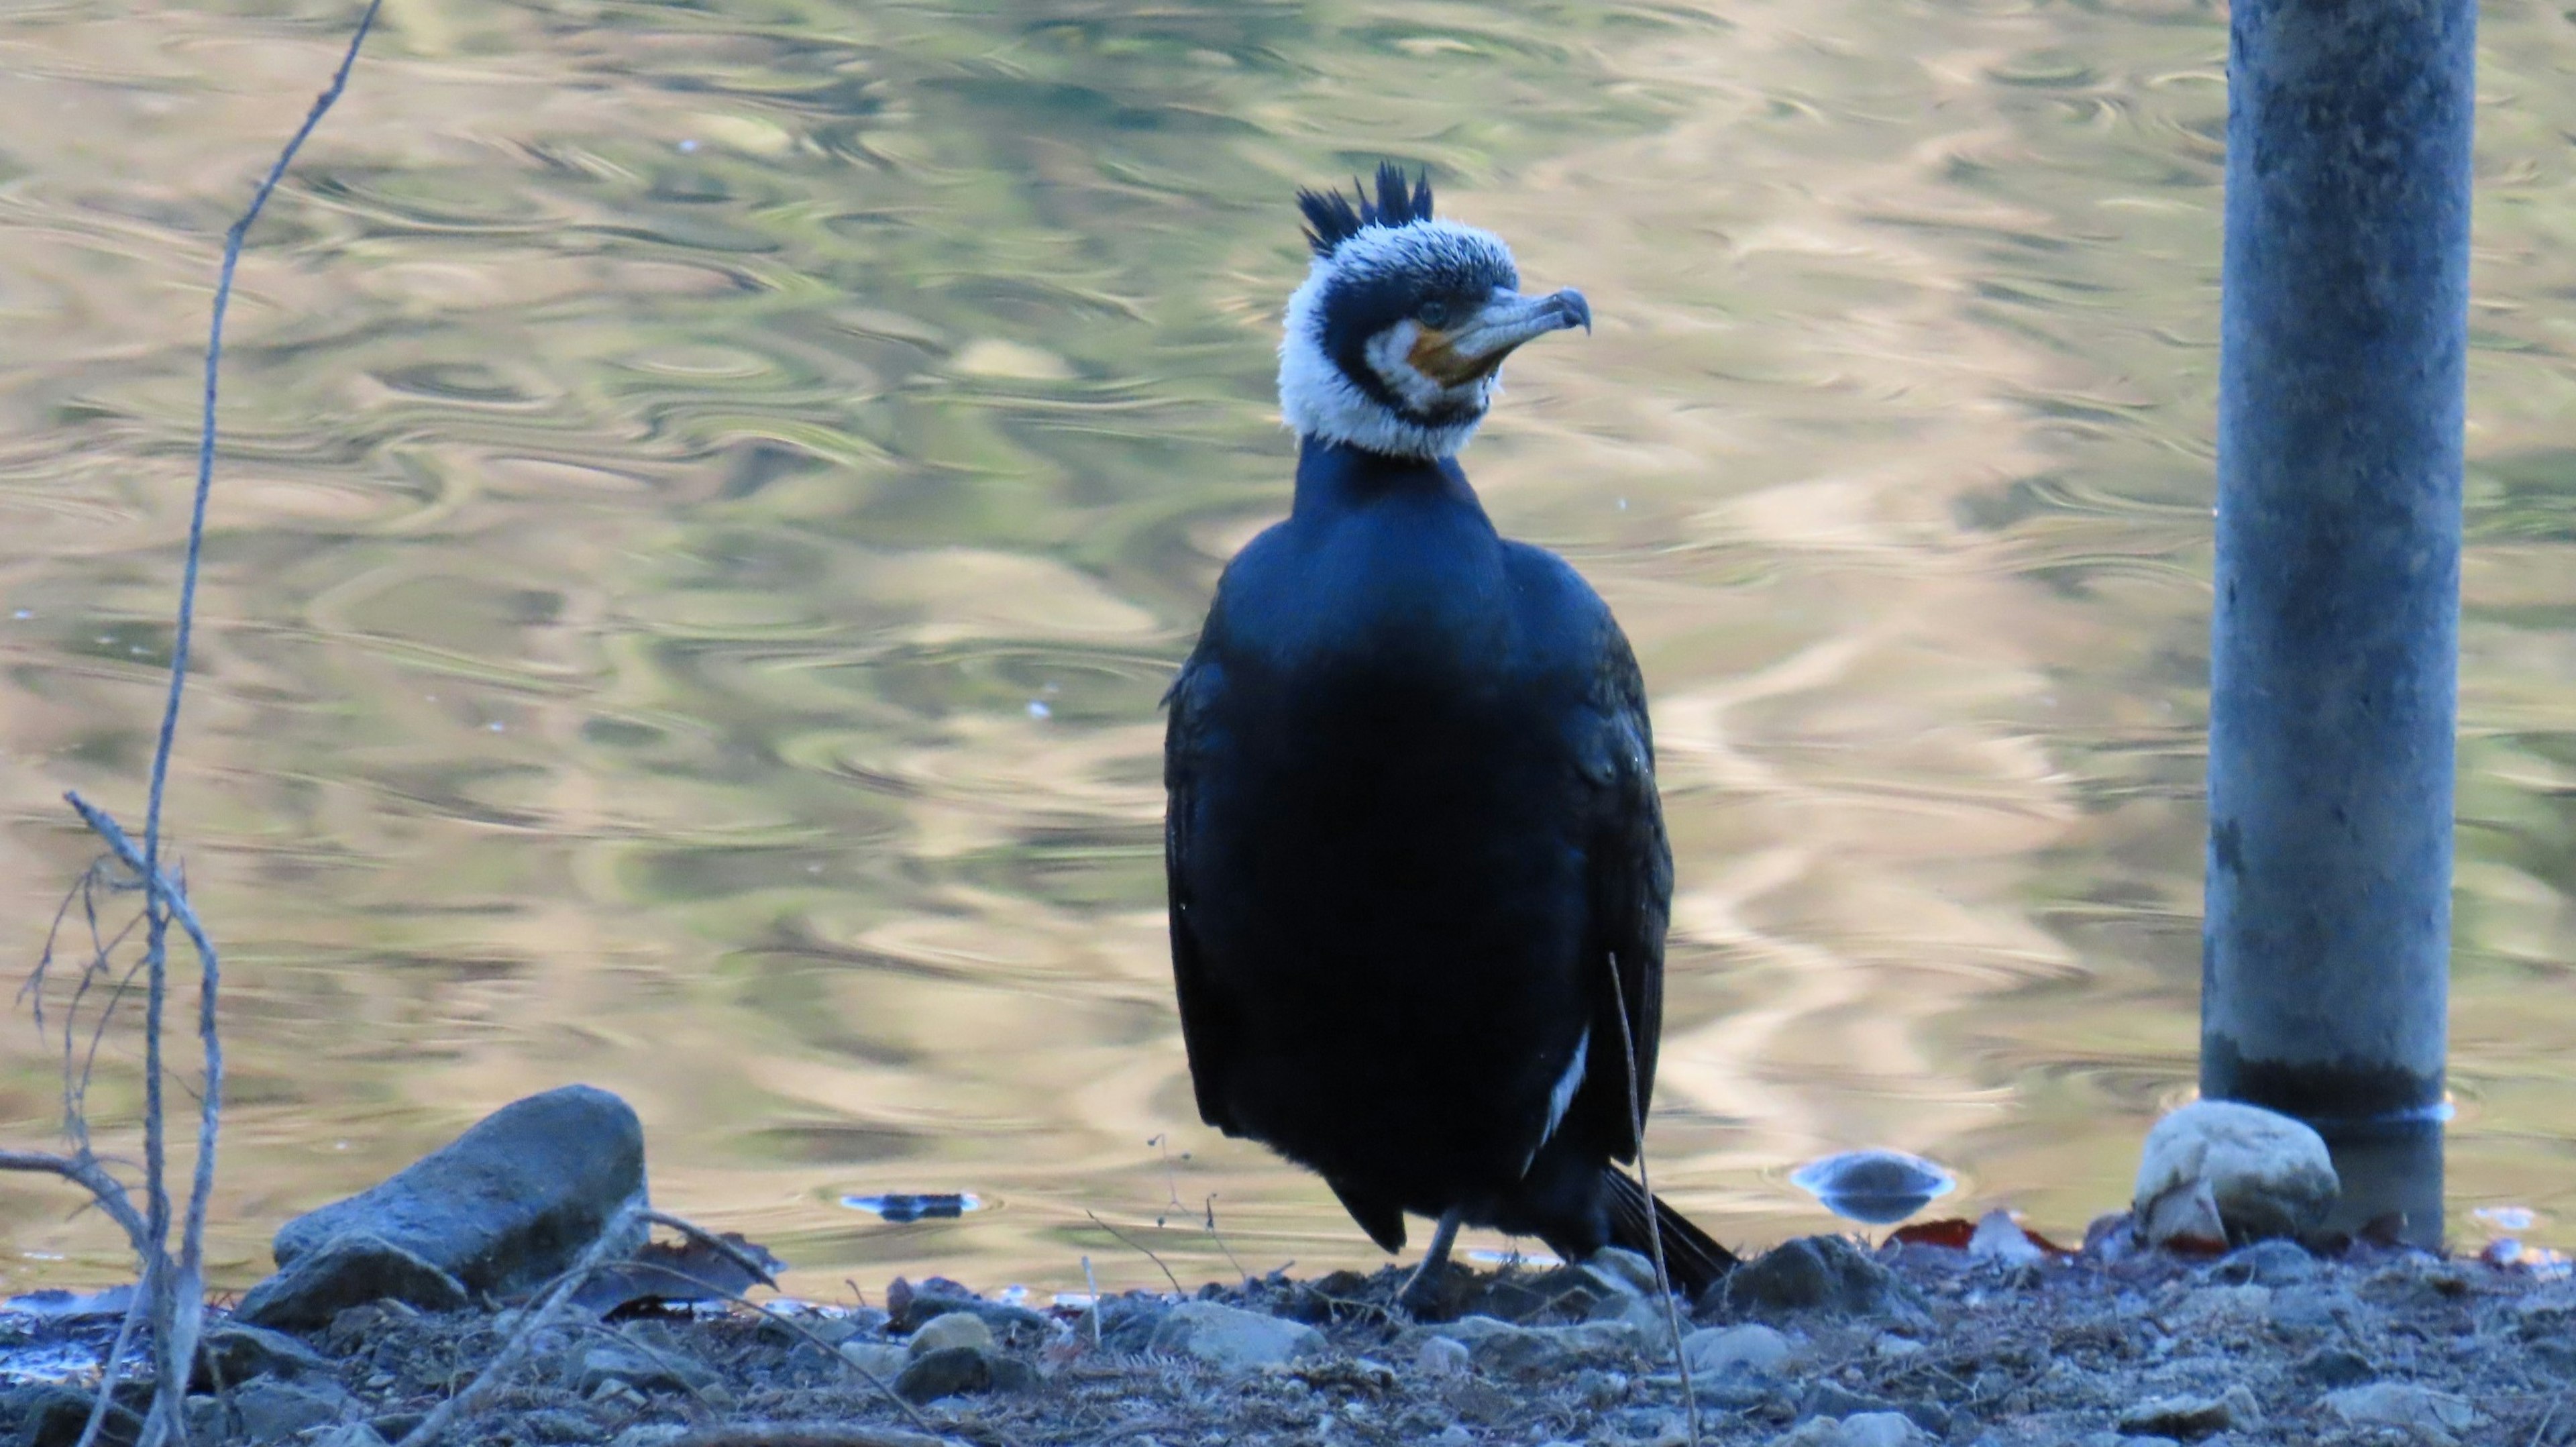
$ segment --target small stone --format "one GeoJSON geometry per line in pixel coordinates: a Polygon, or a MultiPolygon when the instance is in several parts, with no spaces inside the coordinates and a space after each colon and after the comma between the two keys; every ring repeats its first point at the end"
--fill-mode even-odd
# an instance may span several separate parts
{"type": "Polygon", "coordinates": [[[1605,1247],[1584,1261],[1578,1269],[1608,1291],[1635,1296],[1659,1295],[1657,1277],[1652,1261],[1638,1253],[1615,1247],[1605,1247]]]}
{"type": "Polygon", "coordinates": [[[699,1364],[664,1352],[649,1353],[632,1347],[602,1343],[581,1350],[572,1373],[572,1389],[585,1397],[613,1378],[643,1392],[704,1390],[715,1384],[715,1374],[699,1364]]]}
{"type": "Polygon", "coordinates": [[[2455,1434],[2473,1425],[2476,1413],[2464,1399],[2411,1383],[2379,1382],[2328,1392],[2324,1405],[2349,1425],[2359,1427],[2382,1426],[2400,1429],[2441,1445],[2457,1441],[2455,1434]]]}
{"type": "Polygon", "coordinates": [[[2373,1381],[2378,1375],[2367,1359],[2355,1352],[2341,1347],[2325,1347],[2312,1352],[2297,1363],[2294,1370],[2301,1379],[2315,1386],[2327,1388],[2349,1387],[2373,1381]]]}
{"type": "Polygon", "coordinates": [[[311,1330],[328,1326],[343,1309],[390,1298],[432,1312],[457,1311],[470,1303],[465,1287],[453,1276],[415,1254],[373,1235],[342,1236],[297,1259],[244,1294],[231,1319],[244,1325],[287,1330],[311,1330]]]}
{"type": "Polygon", "coordinates": [[[2214,1396],[2175,1395],[2148,1400],[2131,1406],[2119,1415],[2116,1425],[2122,1434],[2160,1436],[2190,1441],[2237,1425],[2229,1401],[2214,1396]]]}
{"type": "Polygon", "coordinates": [[[1415,1350],[1416,1371],[1428,1378],[1442,1380],[1466,1375],[1471,1369],[1470,1351],[1463,1343],[1448,1337],[1432,1336],[1423,1340],[1415,1350]]]}
{"type": "Polygon", "coordinates": [[[1711,1290],[1725,1304],[1752,1310],[1818,1310],[1841,1314],[1864,1314],[1884,1310],[1893,1291],[1893,1277],[1886,1267],[1864,1255],[1850,1240],[1837,1236],[1816,1236],[1789,1240],[1741,1267],[1711,1290]]]}
{"type": "Polygon", "coordinates": [[[2161,1119],[2146,1137],[2132,1203],[2151,1243],[2162,1244],[2174,1237],[2171,1202],[2205,1202],[2214,1208],[2230,1242],[2300,1235],[2319,1226],[2339,1195],[2340,1186],[2322,1138],[2310,1127],[2285,1115],[2235,1102],[2198,1100],[2161,1119]]]}
{"type": "Polygon", "coordinates": [[[933,1351],[911,1359],[894,1383],[895,1392],[910,1402],[925,1403],[942,1397],[990,1391],[993,1385],[992,1362],[984,1353],[963,1346],[933,1351]]]}
{"type": "Polygon", "coordinates": [[[1971,1237],[1967,1251],[1971,1259],[2008,1266],[2034,1265],[2044,1260],[2046,1253],[2032,1241],[2027,1231],[2006,1211],[1998,1209],[1981,1218],[1971,1237]]]}
{"type": "Polygon", "coordinates": [[[902,1371],[912,1358],[912,1351],[904,1344],[863,1341],[847,1341],[837,1349],[840,1356],[880,1382],[890,1384],[902,1371]]]}
{"type": "Polygon", "coordinates": [[[331,1362],[293,1336],[247,1324],[228,1322],[208,1328],[200,1343],[197,1381],[206,1389],[237,1386],[264,1375],[289,1380],[306,1373],[330,1373],[331,1362]]]}
{"type": "Polygon", "coordinates": [[[1851,1415],[1841,1420],[1835,1447],[1911,1447],[1929,1440],[1923,1429],[1905,1415],[1893,1412],[1868,1412],[1851,1415]]]}
{"type": "Polygon", "coordinates": [[[1684,1338],[1684,1353],[1694,1372],[1720,1377],[1739,1375],[1765,1377],[1778,1371],[1790,1356],[1790,1346],[1785,1336],[1773,1328],[1758,1324],[1747,1324],[1724,1328],[1702,1328],[1684,1338]]]}
{"type": "Polygon", "coordinates": [[[1771,1441],[1770,1447],[1842,1447],[1842,1424],[1839,1419],[1830,1417],[1816,1417],[1800,1423],[1771,1441]]]}
{"type": "Polygon", "coordinates": [[[1323,1352],[1326,1340],[1313,1327],[1209,1301],[1190,1301],[1173,1307],[1153,1328],[1149,1349],[1165,1354],[1189,1357],[1230,1372],[1246,1372],[1323,1352]]]}
{"type": "Polygon", "coordinates": [[[2210,1273],[2215,1279],[2230,1283],[2250,1283],[2276,1287],[2303,1283],[2315,1277],[2320,1269],[2318,1262],[2306,1249],[2293,1241],[2275,1238],[2263,1240],[2237,1250],[2215,1264],[2210,1273]]]}
{"type": "Polygon", "coordinates": [[[996,1346],[992,1329],[977,1315],[963,1311],[945,1313],[927,1321],[915,1332],[908,1346],[909,1355],[916,1358],[933,1351],[962,1348],[990,1354],[996,1346]]]}
{"type": "Polygon", "coordinates": [[[334,1384],[325,1389],[261,1378],[233,1394],[229,1405],[239,1421],[241,1437],[252,1442],[281,1442],[312,1428],[337,1424],[353,1401],[334,1384]]]}

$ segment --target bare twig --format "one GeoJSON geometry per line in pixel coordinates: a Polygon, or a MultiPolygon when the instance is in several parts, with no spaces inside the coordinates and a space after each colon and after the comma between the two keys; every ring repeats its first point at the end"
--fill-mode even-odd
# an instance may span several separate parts
{"type": "Polygon", "coordinates": [[[521,1360],[543,1333],[552,1327],[570,1303],[577,1285],[611,1263],[619,1248],[628,1242],[630,1228],[639,1222],[644,1207],[640,1200],[632,1200],[608,1221],[597,1238],[576,1259],[572,1267],[545,1286],[524,1310],[518,1325],[489,1363],[464,1387],[439,1405],[398,1442],[397,1447],[425,1447],[439,1438],[455,1418],[475,1402],[521,1360]]]}
{"type": "Polygon", "coordinates": [[[1205,1198],[1205,1227],[1240,1278],[1249,1281],[1252,1276],[1232,1251],[1230,1245],[1219,1231],[1213,1205],[1216,1195],[1212,1192],[1205,1198]]]}
{"type": "Polygon", "coordinates": [[[102,1369],[101,1388],[93,1400],[92,1408],[75,1447],[94,1447],[99,1440],[114,1407],[113,1385],[117,1380],[136,1327],[149,1309],[151,1292],[139,1282],[120,1324],[102,1369]]]}
{"type": "Polygon", "coordinates": [[[1080,1259],[1090,1297],[1088,1314],[1092,1344],[1096,1350],[1102,1345],[1102,1305],[1099,1287],[1090,1257],[1086,1253],[1080,1259]]]}
{"type": "Polygon", "coordinates": [[[1658,1288],[1667,1320],[1682,1393],[1687,1432],[1693,1447],[1700,1447],[1701,1430],[1693,1382],[1663,1248],[1658,1205],[1652,1188],[1645,1142],[1645,1126],[1632,1025],[1627,1010],[1616,952],[1606,955],[1612,986],[1611,997],[1617,1013],[1626,1078],[1628,1109],[1636,1145],[1636,1160],[1658,1288]]]}
{"type": "MultiPolygon", "coordinates": [[[[500,1351],[466,1386],[449,1397],[400,1440],[395,1447],[428,1447],[526,1356],[536,1340],[558,1323],[582,1282],[608,1268],[659,1274],[740,1305],[810,1342],[864,1380],[927,1433],[937,1429],[880,1377],[840,1352],[837,1345],[794,1318],[747,1299],[743,1294],[659,1263],[614,1259],[614,1248],[625,1240],[629,1225],[650,1222],[661,1224],[733,1255],[736,1249],[700,1226],[635,1203],[622,1210],[571,1268],[541,1289],[500,1351]]],[[[752,1261],[744,1264],[768,1282],[768,1273],[752,1261]]]]}
{"type": "Polygon", "coordinates": [[[0,1149],[0,1170],[52,1173],[88,1189],[101,1208],[123,1229],[138,1252],[148,1254],[149,1241],[147,1223],[134,1207],[128,1190],[108,1175],[95,1157],[0,1149]]]}
{"type": "Polygon", "coordinates": [[[1175,1293],[1186,1296],[1186,1292],[1174,1274],[1161,1258],[1148,1248],[1124,1234],[1092,1212],[1086,1211],[1086,1215],[1092,1222],[1121,1243],[1142,1254],[1157,1267],[1171,1284],[1175,1293]]]}

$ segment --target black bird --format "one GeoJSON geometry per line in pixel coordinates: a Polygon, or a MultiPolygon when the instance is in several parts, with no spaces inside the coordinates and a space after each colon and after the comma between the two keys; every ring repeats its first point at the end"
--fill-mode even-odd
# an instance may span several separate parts
{"type": "MultiPolygon", "coordinates": [[[[1637,1155],[1623,1037],[1633,1037],[1639,1112],[1654,1077],[1671,872],[1640,670],[1603,600],[1560,557],[1498,535],[1454,458],[1490,407],[1504,357],[1535,337],[1592,322],[1579,292],[1522,295],[1511,251],[1492,233],[1433,218],[1431,189],[1382,165],[1374,198],[1300,192],[1314,263],[1286,308],[1281,405],[1301,444],[1291,515],[1249,543],[1226,569],[1197,645],[1171,689],[1166,752],[1169,915],[1179,1007],[1200,1115],[1228,1135],[1256,1138],[1321,1174],[1358,1224],[1386,1251],[1402,1249],[1407,1211],[1439,1220],[1423,1273],[1437,1272],[1461,1223],[1537,1237],[1571,1260],[1610,1245],[1650,1251],[1646,1192],[1616,1165],[1637,1155]]],[[[1658,1202],[1664,1249],[1676,1287],[1695,1294],[1735,1258],[1658,1202]]]]}

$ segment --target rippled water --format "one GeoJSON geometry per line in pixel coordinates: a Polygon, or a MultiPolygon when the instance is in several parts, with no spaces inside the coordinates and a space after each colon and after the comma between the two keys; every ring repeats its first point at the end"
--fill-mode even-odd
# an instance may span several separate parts
{"type": "MultiPolygon", "coordinates": [[[[2009,1202],[2060,1231],[2125,1198],[2137,1138],[2192,1081],[2224,20],[2197,3],[1449,3],[386,0],[386,24],[243,264],[201,647],[172,800],[194,891],[231,951],[232,1102],[216,1252],[220,1280],[247,1282],[282,1216],[366,1182],[512,1096],[577,1078],[622,1090],[644,1113],[662,1202],[773,1245],[815,1294],[931,1268],[987,1283],[1158,1280],[1091,1212],[1203,1275],[1238,1257],[1312,1267],[1373,1257],[1318,1184],[1196,1124],[1162,946],[1157,702],[1224,555],[1285,506],[1291,449],[1269,401],[1276,311],[1303,269],[1289,192],[1390,156],[1433,167],[1448,211],[1506,233],[1534,285],[1583,287],[1600,329],[1531,348],[1468,465],[1501,523],[1577,559],[1626,620],[1652,686],[1680,876],[1657,1143],[1664,1192],[1745,1241],[1831,1224],[1787,1172],[1825,1151],[1885,1144],[1957,1167],[1963,1212],[2009,1202]],[[888,1225],[844,1197],[969,1191],[982,1210],[888,1225]]],[[[354,8],[293,0],[188,9],[21,1],[0,20],[0,777],[10,954],[31,960],[59,892],[90,854],[55,797],[66,785],[135,812],[169,634],[205,305],[221,231],[333,62],[354,8]]],[[[2537,1239],[2576,1241],[2576,910],[2576,21],[2553,5],[2484,5],[2457,982],[2454,1208],[2528,1207],[2537,1239]]],[[[115,1243],[50,1181],[0,1180],[9,1286],[113,1276],[115,1243]]],[[[1,1138],[40,1144],[55,1118],[52,1060],[23,1023],[0,1032],[1,1138]]],[[[130,1079],[101,1082],[101,1114],[131,1121],[130,1079]]]]}

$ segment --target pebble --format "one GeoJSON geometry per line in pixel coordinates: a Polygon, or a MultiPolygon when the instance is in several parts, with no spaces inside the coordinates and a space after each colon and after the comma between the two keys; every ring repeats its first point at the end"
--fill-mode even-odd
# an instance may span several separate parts
{"type": "Polygon", "coordinates": [[[2160,1120],[2146,1137],[2133,1193],[2133,1209],[2151,1244],[2206,1236],[2208,1212],[2213,1209],[2227,1241],[2296,1236],[2320,1226],[2341,1190],[2322,1138],[2311,1127],[2284,1115],[2235,1102],[2200,1100],[2183,1106],[2160,1120]]]}
{"type": "Polygon", "coordinates": [[[1433,1336],[1423,1340],[1415,1350],[1415,1364],[1418,1371],[1427,1377],[1442,1380],[1464,1376],[1472,1369],[1469,1349],[1462,1343],[1449,1337],[1433,1336]]]}
{"type": "Polygon", "coordinates": [[[1771,1327],[1758,1324],[1745,1324],[1726,1328],[1705,1328],[1691,1332],[1684,1340],[1684,1353],[1693,1371],[1721,1377],[1738,1375],[1768,1376],[1777,1372],[1789,1357],[1791,1348],[1787,1338],[1771,1327]]]}
{"type": "Polygon", "coordinates": [[[2215,1280],[2231,1283],[2252,1283],[2275,1287],[2297,1284],[2313,1279],[2321,1270],[2320,1264],[2305,1248],[2292,1241],[2281,1239],[2266,1239],[2235,1251],[2217,1263],[2210,1272],[2215,1280]]]}
{"type": "Polygon", "coordinates": [[[845,1342],[837,1349],[842,1357],[880,1382],[890,1384],[910,1362],[912,1353],[906,1344],[854,1340],[845,1342]]]}
{"type": "Polygon", "coordinates": [[[2380,1382],[2328,1392],[2323,1405],[2350,1426],[2387,1426],[2410,1432],[2425,1440],[2445,1444],[2457,1441],[2455,1434],[2472,1426],[2476,1414],[2464,1399],[2411,1383],[2380,1382]]]}
{"type": "Polygon", "coordinates": [[[2252,1429],[2261,1425],[2262,1415],[2250,1392],[2240,1385],[2219,1396],[2173,1395],[2141,1402],[2122,1412],[2116,1423],[2120,1433],[2190,1440],[2233,1428],[2252,1429]]]}
{"type": "Polygon", "coordinates": [[[2333,1388],[2353,1386],[2375,1380],[2377,1372],[2366,1358],[2351,1350],[2339,1347],[2325,1347],[2312,1352],[2297,1363],[2294,1370],[2301,1379],[2315,1386],[2333,1388]]]}
{"type": "Polygon", "coordinates": [[[957,1311],[939,1315],[922,1324],[913,1335],[908,1346],[909,1355],[915,1358],[937,1351],[961,1348],[988,1354],[996,1348],[992,1329],[978,1316],[969,1312],[957,1311]]]}
{"type": "Polygon", "coordinates": [[[893,1384],[898,1395],[911,1402],[924,1403],[944,1397],[989,1391],[994,1386],[993,1361],[986,1354],[969,1347],[948,1347],[913,1356],[893,1384]]]}
{"type": "Polygon", "coordinates": [[[1246,1372],[1323,1353],[1327,1345],[1322,1335],[1310,1326],[1209,1301],[1189,1301],[1174,1307],[1153,1326],[1149,1349],[1165,1354],[1188,1357],[1229,1372],[1246,1372]]]}
{"type": "Polygon", "coordinates": [[[1894,1278],[1886,1267],[1865,1255],[1850,1240],[1837,1236],[1814,1236],[1789,1240],[1743,1266],[1711,1289],[1727,1305],[1749,1310],[1815,1310],[1838,1314],[1869,1314],[1885,1309],[1895,1292],[1894,1278]]]}

